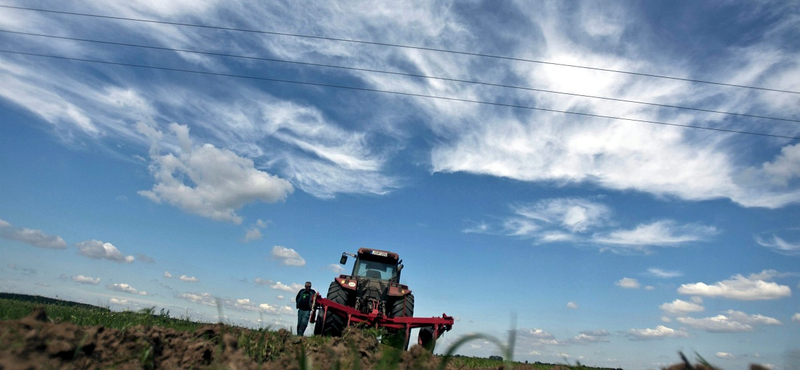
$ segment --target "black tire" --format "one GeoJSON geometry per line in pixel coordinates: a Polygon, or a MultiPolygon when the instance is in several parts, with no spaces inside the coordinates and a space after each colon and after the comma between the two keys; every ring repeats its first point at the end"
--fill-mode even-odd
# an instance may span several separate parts
{"type": "MultiPolygon", "coordinates": [[[[413,317],[414,311],[414,298],[413,294],[409,294],[401,298],[394,300],[391,311],[391,317],[413,317]]],[[[388,333],[385,343],[403,350],[407,350],[409,345],[409,339],[405,337],[405,330],[396,330],[388,333]]]]}
{"type": "Polygon", "coordinates": [[[407,295],[394,301],[391,313],[391,317],[413,317],[414,311],[414,298],[413,294],[407,294],[407,295]]]}
{"type": "Polygon", "coordinates": [[[418,343],[422,346],[427,350],[432,353],[435,347],[436,339],[434,336],[434,330],[429,327],[424,327],[426,328],[421,328],[418,334],[418,343]]]}
{"type": "MultiPolygon", "coordinates": [[[[329,311],[325,320],[322,320],[323,310],[320,308],[318,318],[315,327],[314,332],[316,335],[335,336],[341,336],[346,324],[346,318],[329,311]]],[[[336,303],[343,305],[347,305],[348,297],[348,292],[343,289],[336,281],[335,281],[330,284],[326,298],[336,303]]]]}

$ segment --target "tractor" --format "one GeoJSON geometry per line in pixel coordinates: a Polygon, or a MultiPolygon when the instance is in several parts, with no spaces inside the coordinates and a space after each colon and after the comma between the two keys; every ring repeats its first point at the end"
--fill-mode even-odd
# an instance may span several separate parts
{"type": "Polygon", "coordinates": [[[432,352],[437,338],[452,328],[453,318],[444,314],[440,317],[422,318],[414,318],[414,296],[408,286],[399,283],[403,264],[397,253],[374,249],[360,248],[356,254],[343,252],[339,264],[346,265],[348,256],[356,258],[351,275],[340,275],[330,284],[326,298],[316,297],[312,320],[315,324],[314,335],[340,336],[348,325],[361,324],[385,329],[388,337],[393,338],[398,347],[407,350],[411,329],[420,328],[418,335],[418,343],[432,352]]]}

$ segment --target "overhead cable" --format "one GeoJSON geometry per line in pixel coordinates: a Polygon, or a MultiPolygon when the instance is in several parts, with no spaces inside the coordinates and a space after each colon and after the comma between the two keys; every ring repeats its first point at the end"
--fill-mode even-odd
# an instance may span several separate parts
{"type": "Polygon", "coordinates": [[[688,110],[710,113],[751,118],[800,123],[800,119],[795,119],[722,111],[693,107],[689,107],[633,100],[582,94],[565,92],[522,86],[501,84],[477,81],[399,72],[325,64],[279,59],[194,50],[173,48],[117,42],[80,38],[14,31],[0,29],[0,32],[14,34],[93,43],[167,51],[234,58],[292,64],[367,72],[428,79],[488,86],[537,92],[611,101],[675,109],[688,110]]]}
{"type": "Polygon", "coordinates": [[[6,5],[0,5],[0,8],[23,10],[65,15],[89,17],[105,19],[189,27],[270,35],[314,39],[359,44],[428,51],[478,57],[557,66],[631,75],[635,76],[655,78],[739,88],[784,93],[800,95],[800,91],[794,91],[754,86],[733,84],[720,82],[664,75],[621,70],[539,60],[479,53],[409,45],[340,38],[323,36],[309,35],[241,28],[217,26],[137,18],[103,15],[16,6],[6,5]]]}
{"type": "Polygon", "coordinates": [[[800,137],[720,128],[697,126],[648,120],[632,118],[610,116],[591,113],[559,110],[530,106],[467,99],[396,91],[330,84],[252,76],[213,72],[154,66],[79,58],[6,50],[0,49],[0,52],[5,53],[55,59],[111,65],[178,72],[225,77],[284,83],[342,89],[424,98],[505,107],[565,114],[596,118],[634,122],[712,131],[796,140],[800,140],[800,137]]]}

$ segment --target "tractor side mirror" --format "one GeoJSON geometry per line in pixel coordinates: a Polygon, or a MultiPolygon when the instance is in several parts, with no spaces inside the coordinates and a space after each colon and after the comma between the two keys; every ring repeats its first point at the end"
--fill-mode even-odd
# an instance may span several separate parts
{"type": "Polygon", "coordinates": [[[405,265],[401,264],[399,265],[398,266],[398,272],[402,271],[402,270],[404,266],[405,265]]]}
{"type": "Polygon", "coordinates": [[[346,265],[347,259],[347,255],[343,254],[340,259],[340,264],[344,265],[345,263],[346,265]]]}

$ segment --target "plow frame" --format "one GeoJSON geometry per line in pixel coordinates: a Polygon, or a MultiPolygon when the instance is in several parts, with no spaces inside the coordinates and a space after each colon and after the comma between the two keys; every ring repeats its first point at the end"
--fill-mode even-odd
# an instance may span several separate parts
{"type": "MultiPolygon", "coordinates": [[[[355,324],[364,324],[371,327],[404,330],[405,335],[404,340],[408,343],[411,330],[417,328],[430,328],[433,335],[432,339],[433,343],[445,332],[451,330],[454,322],[454,318],[443,313],[441,317],[388,317],[375,310],[369,313],[364,313],[348,306],[342,305],[317,295],[315,305],[311,315],[312,322],[316,318],[318,309],[322,311],[321,319],[324,326],[328,315],[339,315],[347,319],[345,327],[355,324]]],[[[420,337],[417,344],[423,344],[420,337]]]]}

